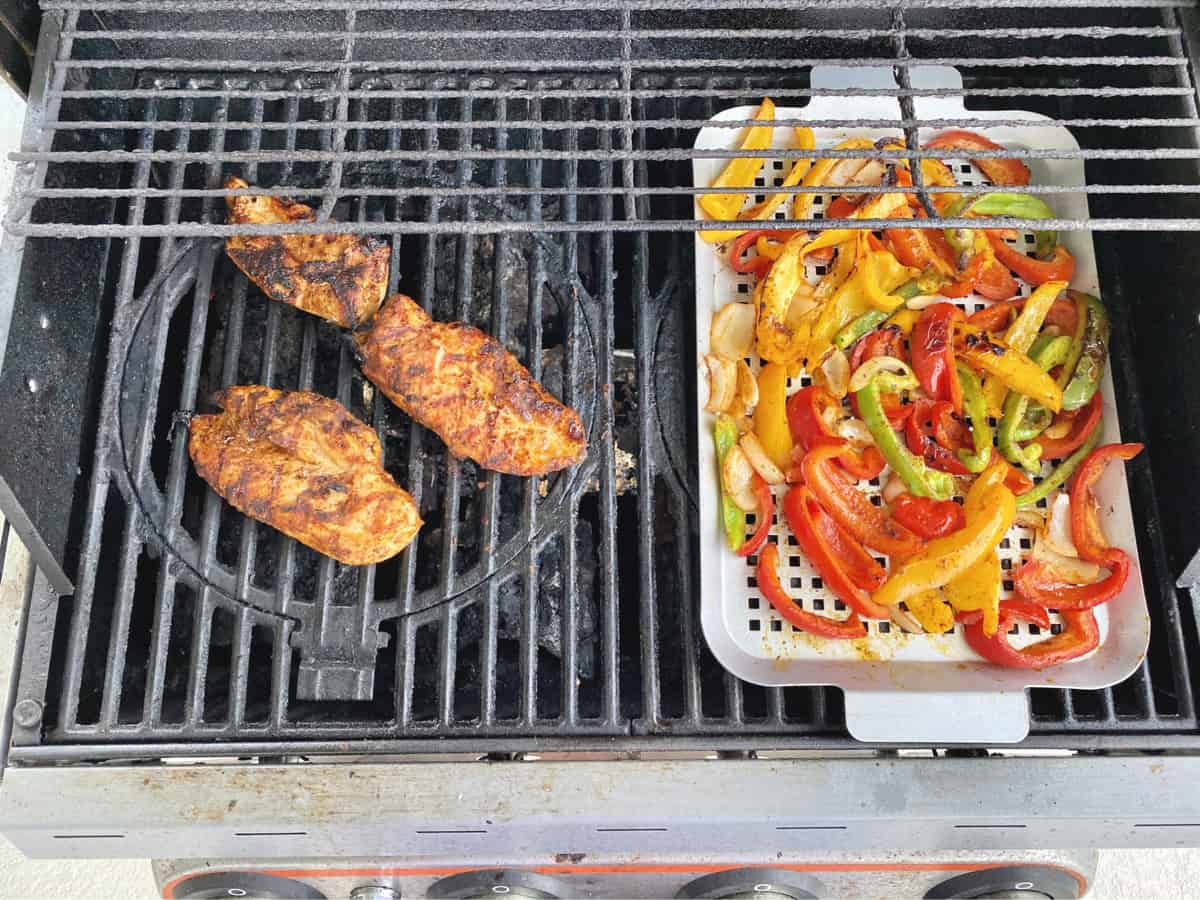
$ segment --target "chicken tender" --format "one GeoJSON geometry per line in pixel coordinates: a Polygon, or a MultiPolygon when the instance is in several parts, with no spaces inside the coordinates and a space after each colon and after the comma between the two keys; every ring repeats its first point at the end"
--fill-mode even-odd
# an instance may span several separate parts
{"type": "Polygon", "coordinates": [[[542,475],[580,462],[587,451],[584,430],[578,414],[555,399],[499,341],[466,323],[436,323],[408,296],[394,295],[367,328],[354,336],[364,357],[363,372],[399,408],[439,435],[454,456],[471,458],[485,468],[521,476],[542,475]]]}
{"type": "MultiPolygon", "coordinates": [[[[225,241],[228,257],[269,297],[346,327],[353,327],[369,318],[377,311],[387,292],[390,250],[386,242],[373,237],[341,234],[299,234],[289,235],[232,236],[225,241]]],[[[244,195],[226,198],[230,224],[263,224],[306,223],[316,221],[313,209],[306,205],[274,197],[244,195]]],[[[249,183],[231,175],[225,182],[226,189],[245,189],[249,183]]]]}
{"type": "Polygon", "coordinates": [[[188,451],[198,473],[230,504],[248,516],[276,528],[317,551],[348,565],[366,565],[390,558],[409,545],[422,523],[415,502],[382,467],[382,449],[375,432],[334,400],[305,391],[280,391],[260,385],[228,387],[213,398],[224,412],[192,418],[188,451]]]}

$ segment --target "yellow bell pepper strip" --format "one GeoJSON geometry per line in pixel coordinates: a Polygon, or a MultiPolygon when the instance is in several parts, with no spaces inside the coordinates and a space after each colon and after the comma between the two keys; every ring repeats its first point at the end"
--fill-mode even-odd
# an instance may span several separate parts
{"type": "Polygon", "coordinates": [[[926,633],[935,634],[943,634],[949,632],[954,624],[954,612],[943,599],[940,591],[930,590],[909,597],[905,602],[907,610],[920,624],[926,633]]]}
{"type": "Polygon", "coordinates": [[[915,496],[944,500],[954,496],[954,481],[951,475],[927,467],[923,459],[911,453],[901,442],[888,419],[882,405],[881,393],[916,389],[918,385],[914,376],[907,377],[881,372],[855,393],[858,409],[880,452],[888,464],[915,496]]]}
{"type": "MultiPolygon", "coordinates": [[[[832,171],[845,160],[838,158],[822,158],[814,163],[803,178],[802,187],[816,187],[826,184],[832,171]]],[[[793,203],[793,219],[798,220],[809,219],[812,215],[812,207],[817,194],[810,192],[796,194],[793,203]]],[[[838,143],[833,149],[838,150],[865,150],[874,148],[873,142],[867,139],[853,138],[838,143]]]]}
{"type": "Polygon", "coordinates": [[[720,492],[720,507],[721,523],[729,548],[736,553],[743,545],[745,538],[745,514],[729,496],[724,487],[724,480],[720,477],[720,472],[730,451],[737,445],[739,435],[736,423],[730,415],[723,413],[717,416],[713,432],[717,458],[718,470],[717,475],[720,492]]]}
{"type": "MultiPolygon", "coordinates": [[[[977,610],[982,612],[982,626],[985,634],[990,636],[996,632],[999,620],[999,603],[1002,580],[1002,572],[998,554],[994,551],[962,574],[945,585],[944,595],[957,613],[977,610]]],[[[911,610],[911,600],[908,604],[911,610]]]]}
{"type": "Polygon", "coordinates": [[[867,300],[875,309],[889,313],[903,305],[906,298],[898,292],[901,286],[914,281],[920,271],[901,264],[894,254],[885,249],[871,250],[867,233],[862,233],[860,240],[860,256],[858,267],[862,273],[864,293],[867,300]]]}
{"type": "MultiPolygon", "coordinates": [[[[1040,286],[1029,296],[1017,318],[1004,334],[1004,341],[1007,347],[1026,354],[1039,332],[1046,317],[1057,296],[1067,287],[1066,281],[1050,281],[1040,286]]],[[[1001,410],[1007,388],[996,379],[989,379],[984,385],[984,395],[989,411],[994,415],[1001,410]]]]}
{"type": "Polygon", "coordinates": [[[754,411],[754,431],[768,456],[781,470],[786,471],[790,467],[793,441],[787,419],[786,403],[787,367],[772,362],[762,368],[758,376],[759,399],[754,411]]]}
{"type": "Polygon", "coordinates": [[[802,250],[807,242],[807,235],[798,232],[784,247],[765,278],[760,282],[761,290],[757,291],[758,321],[756,329],[757,352],[763,359],[786,364],[800,361],[802,347],[797,346],[794,328],[788,325],[787,315],[797,291],[807,284],[803,262],[802,250]]]}
{"type": "MultiPolygon", "coordinates": [[[[891,218],[896,211],[908,203],[903,193],[889,193],[875,195],[861,204],[848,217],[849,219],[866,220],[891,218]]],[[[825,230],[805,246],[803,251],[804,255],[829,247],[837,246],[855,237],[861,229],[842,228],[825,230]]]]}
{"type": "Polygon", "coordinates": [[[1009,347],[1003,342],[991,337],[979,328],[968,324],[958,323],[955,330],[961,337],[961,344],[956,347],[956,355],[973,368],[995,378],[1007,388],[1016,391],[1056,412],[1062,408],[1062,391],[1051,377],[1025,354],[1009,347]]]}
{"type": "MultiPolygon", "coordinates": [[[[790,171],[780,186],[779,192],[767,195],[763,202],[739,213],[736,218],[740,222],[754,223],[770,221],[774,218],[774,213],[789,195],[782,190],[798,186],[813,164],[811,158],[803,158],[795,161],[790,171]]],[[[718,243],[735,238],[743,234],[746,230],[706,230],[699,233],[702,239],[709,243],[718,243]]],[[[797,150],[812,150],[815,145],[812,129],[798,126],[795,130],[797,138],[797,150]]]]}
{"type": "MultiPolygon", "coordinates": [[[[982,614],[983,631],[989,636],[995,633],[999,622],[999,602],[1002,583],[1002,573],[998,553],[994,550],[961,575],[947,583],[944,588],[944,595],[958,613],[979,610],[982,614]]],[[[986,469],[979,479],[983,483],[978,491],[969,492],[963,508],[964,517],[978,516],[984,511],[981,505],[988,495],[988,490],[1004,483],[1007,474],[1005,465],[997,464],[986,469]]]]}
{"type": "Polygon", "coordinates": [[[997,461],[972,486],[967,496],[966,523],[962,529],[927,543],[921,551],[898,566],[887,582],[872,595],[873,601],[889,607],[928,591],[940,588],[966,573],[994,550],[1010,528],[1016,513],[1016,501],[1012,493],[1003,483],[1007,467],[997,461]],[[998,475],[991,474],[998,469],[998,475]]]}
{"type": "MultiPolygon", "coordinates": [[[[869,233],[861,231],[857,233],[854,271],[829,301],[823,303],[810,329],[804,353],[811,369],[832,350],[835,337],[842,329],[868,309],[874,308],[884,312],[890,312],[903,305],[904,299],[894,294],[902,284],[912,279],[917,271],[900,265],[888,250],[871,248],[869,233]]],[[[838,254],[848,254],[849,248],[844,244],[838,254]]]]}
{"type": "MultiPolygon", "coordinates": [[[[748,188],[753,185],[764,162],[764,158],[751,156],[741,156],[730,159],[711,186],[715,188],[748,188]]],[[[726,221],[735,219],[746,202],[748,194],[723,193],[700,195],[698,202],[703,211],[714,219],[726,221]]],[[[750,152],[762,150],[770,147],[773,137],[773,125],[754,125],[747,130],[739,149],[750,152]]],[[[775,117],[775,105],[768,97],[764,99],[753,119],[760,122],[773,122],[775,117]]]]}
{"type": "Polygon", "coordinates": [[[901,307],[891,314],[886,320],[885,325],[897,327],[905,336],[910,335],[914,327],[920,316],[920,311],[907,308],[908,307],[901,307]]]}

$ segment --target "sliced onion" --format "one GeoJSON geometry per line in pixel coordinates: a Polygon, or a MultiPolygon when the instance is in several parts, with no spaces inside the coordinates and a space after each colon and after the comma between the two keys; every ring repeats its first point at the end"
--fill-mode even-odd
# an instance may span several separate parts
{"type": "Polygon", "coordinates": [[[881,493],[884,500],[889,506],[895,501],[898,496],[906,491],[907,487],[901,478],[894,473],[891,473],[883,487],[881,493]]]}
{"type": "Polygon", "coordinates": [[[835,425],[833,430],[840,437],[848,441],[858,448],[875,445],[875,441],[868,428],[862,420],[852,417],[846,417],[839,420],[835,425]]]}
{"type": "Polygon", "coordinates": [[[1052,423],[1047,427],[1043,433],[1045,437],[1052,439],[1062,439],[1070,432],[1073,426],[1073,419],[1070,417],[1056,416],[1052,423]]]}
{"type": "Polygon", "coordinates": [[[739,434],[745,434],[754,430],[754,422],[753,418],[747,415],[735,416],[735,421],[739,434]]]}
{"type": "Polygon", "coordinates": [[[835,187],[843,187],[852,183],[859,172],[865,169],[869,160],[854,158],[848,158],[837,162],[822,182],[822,186],[835,187]]]}
{"type": "Polygon", "coordinates": [[[741,359],[749,355],[754,346],[756,315],[754,305],[734,302],[725,305],[713,316],[710,332],[710,352],[731,359],[741,359]]]}
{"type": "Polygon", "coordinates": [[[1040,533],[1035,541],[1031,557],[1041,562],[1055,579],[1066,583],[1079,585],[1095,583],[1101,578],[1101,569],[1097,564],[1079,559],[1061,555],[1049,548],[1040,533]]]}
{"type": "Polygon", "coordinates": [[[1045,542],[1048,549],[1066,557],[1078,558],[1078,551],[1073,542],[1070,514],[1070,499],[1066,493],[1059,492],[1048,505],[1050,510],[1045,531],[1045,542]]]}
{"type": "Polygon", "coordinates": [[[750,414],[759,401],[759,391],[757,381],[753,373],[743,358],[736,361],[737,371],[736,404],[738,408],[736,412],[750,414]]]}
{"type": "Polygon", "coordinates": [[[703,358],[707,369],[707,379],[709,391],[708,400],[705,406],[706,411],[715,414],[729,410],[733,404],[737,394],[738,380],[738,371],[736,363],[732,360],[709,353],[703,358]]]}
{"type": "Polygon", "coordinates": [[[1045,529],[1045,516],[1038,509],[1031,507],[1018,508],[1014,522],[1017,525],[1037,530],[1045,529]]]}
{"type": "Polygon", "coordinates": [[[835,349],[821,364],[818,370],[823,385],[835,399],[840,400],[845,397],[848,391],[850,372],[849,360],[843,351],[835,349]]]}
{"type": "Polygon", "coordinates": [[[739,444],[731,448],[722,467],[722,482],[727,494],[740,509],[747,512],[756,511],[758,505],[753,486],[754,468],[739,444]]]}
{"type": "Polygon", "coordinates": [[[746,455],[756,472],[769,484],[782,484],[785,480],[785,475],[774,462],[770,459],[757,436],[754,432],[749,432],[741,436],[739,445],[746,455]]]}
{"type": "Polygon", "coordinates": [[[863,388],[879,374],[886,372],[899,376],[909,378],[915,382],[915,377],[910,367],[903,361],[891,356],[880,356],[865,361],[851,375],[849,383],[849,391],[855,393],[863,388]]]}
{"type": "Polygon", "coordinates": [[[894,604],[889,607],[889,613],[893,622],[895,622],[903,631],[913,634],[919,634],[924,633],[924,629],[919,622],[911,613],[904,609],[898,604],[894,604]]]}
{"type": "Polygon", "coordinates": [[[943,301],[942,297],[938,295],[917,295],[905,301],[905,306],[910,309],[915,310],[922,310],[927,307],[943,301]]]}
{"type": "Polygon", "coordinates": [[[877,159],[869,160],[851,176],[848,183],[861,186],[874,185],[880,185],[887,171],[885,163],[877,159]]]}

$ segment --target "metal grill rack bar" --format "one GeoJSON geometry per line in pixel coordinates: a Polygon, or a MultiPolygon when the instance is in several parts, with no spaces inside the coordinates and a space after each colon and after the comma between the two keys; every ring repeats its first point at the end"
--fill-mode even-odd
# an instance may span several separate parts
{"type": "MultiPolygon", "coordinates": [[[[703,644],[695,606],[696,458],[690,445],[692,216],[694,131],[718,110],[769,96],[792,105],[835,93],[895,97],[899,121],[823,121],[824,126],[972,127],[974,118],[919,120],[914,99],[955,95],[982,109],[1028,108],[1072,128],[1081,142],[1094,218],[1036,224],[1096,231],[1100,259],[1120,257],[1122,240],[1200,228],[1196,87],[1186,45],[1193,9],[1159,0],[1003,2],[890,2],[591,0],[587,3],[472,0],[97,2],[48,2],[38,131],[16,157],[22,174],[6,228],[30,242],[112,242],[113,316],[93,469],[74,506],[82,522],[80,563],[56,633],[39,635],[50,661],[47,729],[14,759],[196,752],[213,743],[280,751],[354,739],[363,747],[496,751],[593,745],[708,748],[849,746],[837,690],[752,687],[723,672],[703,644]],[[214,236],[281,231],[375,233],[392,242],[391,283],[443,318],[464,318],[499,336],[566,400],[583,408],[593,451],[578,471],[541,484],[483,472],[456,460],[365,385],[336,331],[260,297],[225,259],[214,236]],[[423,508],[423,537],[394,563],[350,571],[232,513],[189,471],[181,413],[201,408],[214,388],[240,380],[317,389],[346,403],[378,431],[389,467],[423,508]],[[250,193],[296,197],[321,210],[311,227],[223,226],[224,174],[246,176],[250,193]],[[895,67],[895,88],[826,90],[809,82],[813,65],[895,67]],[[959,67],[963,89],[924,89],[912,75],[931,63],[959,67]],[[231,11],[254,16],[246,31],[229,29],[231,11]],[[108,216],[86,214],[82,202],[110,201],[108,216]]],[[[1030,746],[1167,748],[1200,743],[1195,698],[1196,625],[1173,585],[1178,551],[1162,534],[1161,485],[1148,468],[1130,470],[1135,509],[1148,526],[1141,554],[1155,615],[1151,653],[1132,679],[1107,691],[1035,691],[1030,746]]],[[[1115,262],[1101,274],[1114,305],[1114,356],[1125,432],[1136,439],[1152,428],[1138,408],[1138,334],[1125,303],[1135,292],[1115,262]]],[[[996,154],[1036,159],[1066,154],[1034,147],[996,154]]],[[[778,223],[826,229],[835,220],[778,223]]],[[[909,147],[894,156],[938,155],[909,147]]]]}

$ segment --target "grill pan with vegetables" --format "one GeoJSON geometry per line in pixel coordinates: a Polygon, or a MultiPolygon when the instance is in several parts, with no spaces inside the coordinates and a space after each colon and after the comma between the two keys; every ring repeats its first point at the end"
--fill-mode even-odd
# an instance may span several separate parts
{"type": "MultiPolygon", "coordinates": [[[[801,122],[826,116],[820,97],[805,109],[762,106],[726,110],[715,119],[757,120],[749,129],[706,128],[696,146],[746,149],[745,157],[696,161],[694,182],[727,190],[697,198],[697,214],[715,224],[697,236],[697,346],[702,357],[699,402],[703,622],[716,658],[741,678],[765,684],[833,684],[846,689],[847,725],[857,737],[895,741],[936,739],[947,727],[941,708],[962,710],[950,726],[960,740],[1019,740],[1028,727],[1023,688],[1041,684],[1099,687],[1119,681],[1138,664],[1149,637],[1122,461],[1137,455],[1141,445],[1121,444],[1106,364],[1109,328],[1089,234],[1006,230],[1003,219],[1086,215],[1086,198],[1071,192],[1042,197],[1019,192],[1030,183],[1082,184],[1084,167],[1076,160],[1014,160],[997,156],[1005,147],[1076,145],[1067,131],[1053,127],[923,131],[922,184],[944,190],[919,196],[907,159],[872,158],[869,151],[904,148],[900,129],[809,130],[801,122]],[[771,220],[806,218],[911,220],[936,215],[980,220],[981,228],[774,230],[771,220]],[[812,160],[804,155],[815,146],[864,151],[853,158],[812,160]],[[752,153],[769,147],[797,151],[774,171],[752,153]],[[955,196],[955,185],[991,184],[993,192],[955,196]],[[777,185],[800,192],[755,195],[753,189],[777,185]]],[[[926,117],[951,116],[957,100],[924,99],[926,117]]],[[[895,118],[869,98],[855,98],[864,119],[895,118]]]]}

